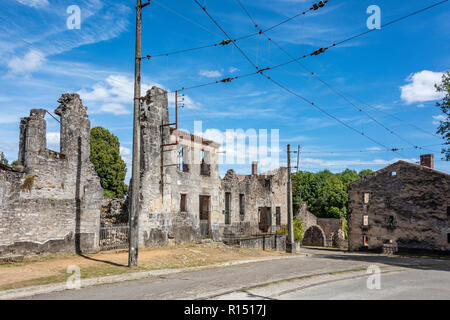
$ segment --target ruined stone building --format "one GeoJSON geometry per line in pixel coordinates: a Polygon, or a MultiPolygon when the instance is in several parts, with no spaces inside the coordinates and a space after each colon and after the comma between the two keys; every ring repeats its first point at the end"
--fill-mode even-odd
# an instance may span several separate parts
{"type": "MultiPolygon", "coordinates": [[[[216,240],[243,235],[273,232],[285,224],[287,219],[286,194],[287,168],[281,168],[271,173],[258,175],[256,163],[250,176],[237,175],[229,171],[224,180],[219,177],[218,143],[179,130],[170,123],[167,92],[154,86],[142,101],[140,116],[141,120],[141,171],[139,197],[139,244],[147,247],[167,244],[172,241],[178,243],[197,241],[206,237],[216,240]]],[[[32,109],[29,117],[22,118],[20,125],[19,166],[15,167],[0,165],[0,255],[10,253],[70,252],[97,251],[100,245],[115,246],[118,239],[100,239],[100,232],[115,224],[125,228],[114,230],[115,234],[126,240],[128,216],[127,202],[123,200],[105,200],[99,179],[90,160],[90,120],[78,94],[64,94],[58,101],[61,105],[54,111],[60,118],[60,152],[46,149],[46,109],[32,109]]]]}
{"type": "Polygon", "coordinates": [[[257,165],[255,161],[252,165],[252,173],[249,175],[240,175],[231,170],[227,172],[223,180],[222,185],[224,200],[225,219],[224,224],[224,236],[249,235],[255,235],[263,233],[271,233],[279,230],[282,226],[287,224],[287,168],[283,168],[264,174],[258,174],[257,165]]]}
{"type": "Polygon", "coordinates": [[[393,251],[407,251],[414,252],[429,251],[450,254],[450,175],[434,170],[433,155],[422,155],[420,165],[413,164],[403,161],[399,161],[349,185],[349,249],[353,251],[364,250],[381,251],[385,248],[394,248],[393,251]]]}
{"type": "Polygon", "coordinates": [[[0,255],[7,253],[31,253],[69,251],[98,251],[100,209],[103,193],[99,179],[90,160],[90,125],[85,108],[77,94],[64,94],[58,101],[61,105],[54,111],[60,118],[60,153],[46,148],[46,109],[32,109],[29,117],[22,118],[20,124],[19,166],[14,168],[0,165],[0,255]]]}
{"type": "Polygon", "coordinates": [[[276,227],[286,223],[287,217],[286,196],[287,170],[282,168],[269,175],[257,175],[255,163],[253,174],[247,176],[237,175],[230,170],[222,181],[219,175],[218,152],[220,145],[214,142],[170,127],[167,92],[154,86],[147,94],[141,108],[141,140],[142,156],[140,201],[140,244],[147,246],[167,244],[171,239],[177,243],[199,240],[203,237],[209,237],[216,240],[229,236],[275,231],[276,227]]]}

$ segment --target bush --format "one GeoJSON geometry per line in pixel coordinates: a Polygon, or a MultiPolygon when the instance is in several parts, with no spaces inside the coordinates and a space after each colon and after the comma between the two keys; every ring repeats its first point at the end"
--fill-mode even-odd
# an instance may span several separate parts
{"type": "MultiPolygon", "coordinates": [[[[300,242],[303,240],[304,233],[303,224],[302,220],[300,219],[294,218],[293,223],[294,233],[294,237],[295,241],[300,242]]],[[[287,226],[285,225],[280,230],[276,232],[276,234],[280,234],[287,235],[287,226]]]]}

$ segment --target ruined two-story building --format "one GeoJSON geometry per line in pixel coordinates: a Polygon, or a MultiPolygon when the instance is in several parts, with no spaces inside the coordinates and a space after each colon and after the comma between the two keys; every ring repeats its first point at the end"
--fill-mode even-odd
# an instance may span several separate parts
{"type": "Polygon", "coordinates": [[[433,252],[444,254],[450,254],[450,175],[434,169],[433,155],[422,155],[420,159],[420,165],[399,161],[361,179],[350,184],[349,189],[348,234],[350,251],[368,250],[381,252],[386,247],[389,253],[393,251],[426,252],[433,252]]]}
{"type": "Polygon", "coordinates": [[[222,181],[219,174],[219,157],[218,152],[220,145],[214,142],[170,126],[167,91],[154,87],[148,91],[141,108],[141,172],[139,232],[141,245],[149,246],[166,244],[172,239],[177,243],[194,241],[207,237],[217,240],[236,235],[249,235],[259,233],[269,233],[287,223],[287,168],[281,168],[269,174],[257,174],[257,165],[253,163],[253,173],[248,175],[236,175],[231,169],[222,181]]]}

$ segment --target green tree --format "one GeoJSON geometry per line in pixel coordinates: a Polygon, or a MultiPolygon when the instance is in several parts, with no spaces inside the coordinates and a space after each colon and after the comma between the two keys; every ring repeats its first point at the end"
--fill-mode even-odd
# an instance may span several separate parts
{"type": "Polygon", "coordinates": [[[358,178],[363,178],[373,173],[373,171],[369,169],[364,169],[366,170],[361,170],[358,175],[360,177],[358,178]]]}
{"type": "MultiPolygon", "coordinates": [[[[441,92],[446,93],[442,101],[436,104],[441,110],[444,115],[444,119],[440,121],[440,123],[437,132],[438,134],[442,135],[446,145],[450,145],[450,70],[443,74],[442,81],[441,85],[435,85],[437,92],[441,92]]],[[[443,160],[450,161],[450,147],[442,148],[442,154],[444,154],[443,160]]]]}
{"type": "Polygon", "coordinates": [[[127,194],[128,188],[124,181],[126,174],[126,165],[120,155],[120,144],[118,138],[103,127],[96,127],[91,130],[90,137],[91,154],[90,159],[94,166],[97,173],[100,178],[101,184],[104,190],[105,197],[110,198],[122,198],[127,194]]]}
{"type": "Polygon", "coordinates": [[[339,218],[347,216],[348,194],[348,187],[350,183],[368,175],[372,173],[372,170],[363,170],[358,173],[353,170],[347,169],[340,173],[334,174],[327,170],[316,173],[302,171],[292,176],[293,199],[294,207],[294,212],[297,212],[301,204],[305,202],[309,211],[319,217],[339,218]]]}

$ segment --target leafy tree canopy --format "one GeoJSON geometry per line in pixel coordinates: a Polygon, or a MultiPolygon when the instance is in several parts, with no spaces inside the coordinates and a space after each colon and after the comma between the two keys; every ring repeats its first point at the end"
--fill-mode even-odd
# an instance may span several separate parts
{"type": "MultiPolygon", "coordinates": [[[[437,103],[437,105],[441,110],[444,115],[444,119],[440,121],[440,123],[437,132],[438,134],[442,135],[446,145],[450,145],[450,71],[447,71],[442,78],[442,83],[439,85],[435,85],[437,91],[445,93],[445,95],[442,101],[437,103]]],[[[450,147],[442,148],[442,154],[444,154],[443,160],[450,161],[450,147]]]]}
{"type": "Polygon", "coordinates": [[[319,217],[330,218],[339,218],[347,216],[348,192],[348,187],[350,183],[366,176],[373,172],[369,169],[363,170],[358,173],[353,170],[347,169],[342,172],[334,174],[327,170],[315,173],[305,171],[301,171],[297,174],[292,175],[293,200],[294,204],[294,212],[297,212],[302,202],[306,202],[308,210],[315,215],[319,217]]]}
{"type": "Polygon", "coordinates": [[[91,130],[90,137],[90,142],[91,152],[90,159],[93,164],[98,175],[105,193],[105,197],[110,198],[122,198],[128,193],[128,188],[124,181],[127,172],[126,165],[120,155],[120,144],[118,138],[103,127],[96,127],[91,130]]]}

